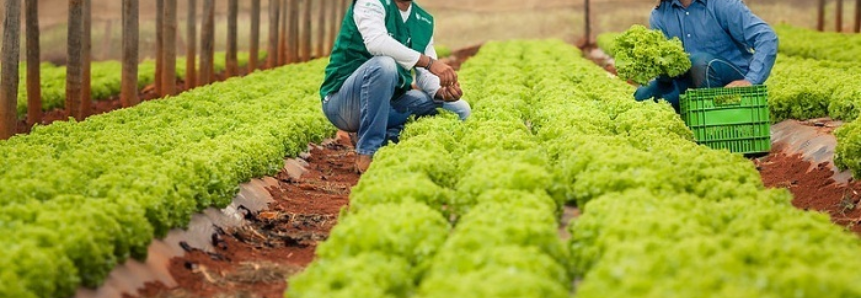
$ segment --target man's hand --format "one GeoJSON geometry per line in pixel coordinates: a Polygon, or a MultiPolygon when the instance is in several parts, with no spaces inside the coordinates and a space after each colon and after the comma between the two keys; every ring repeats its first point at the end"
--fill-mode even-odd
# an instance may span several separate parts
{"type": "Polygon", "coordinates": [[[752,83],[750,81],[744,80],[736,80],[738,81],[734,81],[725,86],[726,88],[743,87],[748,87],[752,86],[752,83]]]}
{"type": "Polygon", "coordinates": [[[452,102],[457,101],[463,96],[463,92],[458,82],[453,85],[448,87],[441,87],[437,92],[435,97],[440,100],[447,102],[452,102]]]}
{"type": "Polygon", "coordinates": [[[443,87],[448,87],[453,85],[457,83],[457,75],[453,68],[441,61],[437,60],[432,60],[427,56],[427,61],[429,62],[424,65],[430,64],[428,70],[433,74],[440,78],[440,85],[443,87]]]}

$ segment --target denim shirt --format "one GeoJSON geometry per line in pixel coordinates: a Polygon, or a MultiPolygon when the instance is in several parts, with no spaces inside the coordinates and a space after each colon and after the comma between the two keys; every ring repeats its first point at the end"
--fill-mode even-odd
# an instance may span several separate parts
{"type": "Polygon", "coordinates": [[[651,28],[661,30],[667,38],[677,37],[682,41],[685,51],[689,53],[708,53],[724,59],[739,67],[747,80],[756,85],[763,84],[767,79],[775,62],[778,48],[778,38],[772,28],[760,18],[752,13],[741,0],[694,0],[688,8],[684,8],[679,0],[662,1],[652,12],[650,22],[651,28]]]}

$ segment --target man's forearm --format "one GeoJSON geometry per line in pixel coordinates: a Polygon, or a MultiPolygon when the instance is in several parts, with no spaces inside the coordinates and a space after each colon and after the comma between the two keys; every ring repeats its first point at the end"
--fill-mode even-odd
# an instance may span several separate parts
{"type": "Polygon", "coordinates": [[[745,79],[756,85],[765,83],[770,74],[771,70],[775,63],[777,55],[778,41],[776,34],[769,28],[767,30],[760,32],[756,38],[755,47],[755,51],[750,65],[748,74],[745,77],[745,79]]]}

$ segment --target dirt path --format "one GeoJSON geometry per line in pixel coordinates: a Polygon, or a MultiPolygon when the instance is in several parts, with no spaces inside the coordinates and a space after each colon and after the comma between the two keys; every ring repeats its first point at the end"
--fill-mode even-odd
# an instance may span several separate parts
{"type": "MultiPolygon", "coordinates": [[[[169,271],[178,284],[170,288],[161,283],[150,283],[133,295],[127,293],[123,298],[167,298],[230,297],[265,298],[283,297],[287,285],[286,278],[299,272],[314,260],[316,244],[327,239],[330,230],[336,223],[341,208],[349,205],[348,198],[351,188],[358,182],[359,176],[353,170],[355,154],[347,136],[340,133],[337,141],[313,148],[307,158],[306,172],[297,180],[293,179],[284,171],[276,175],[280,185],[268,190],[275,200],[266,211],[246,214],[246,219],[250,224],[240,228],[225,230],[219,229],[212,236],[212,243],[217,251],[209,252],[185,245],[186,255],[170,260],[169,271]]],[[[476,54],[482,45],[477,45],[456,51],[445,61],[458,70],[461,64],[476,54]]]]}
{"type": "Polygon", "coordinates": [[[275,177],[280,181],[278,187],[269,189],[275,200],[266,211],[246,214],[246,219],[250,224],[237,229],[221,230],[211,236],[216,252],[207,252],[188,246],[186,255],[171,260],[169,268],[171,274],[179,284],[173,288],[168,288],[159,283],[150,283],[135,296],[125,294],[125,298],[136,297],[146,298],[167,297],[232,297],[267,298],[282,297],[287,285],[286,278],[300,271],[312,261],[317,243],[326,239],[331,229],[336,223],[341,208],[347,205],[350,190],[360,177],[352,169],[355,156],[347,139],[341,138],[336,142],[312,148],[308,161],[307,171],[297,181],[284,172],[280,173],[275,177]]]}
{"type": "Polygon", "coordinates": [[[847,184],[837,182],[831,178],[834,174],[827,163],[821,163],[813,167],[811,163],[805,160],[799,155],[788,155],[780,150],[780,148],[775,148],[770,155],[760,160],[754,161],[765,185],[771,188],[786,188],[795,195],[792,204],[799,209],[822,211],[827,212],[835,223],[845,226],[857,234],[861,236],[861,226],[858,225],[861,220],[861,209],[858,205],[861,201],[861,182],[852,180],[847,184]]]}

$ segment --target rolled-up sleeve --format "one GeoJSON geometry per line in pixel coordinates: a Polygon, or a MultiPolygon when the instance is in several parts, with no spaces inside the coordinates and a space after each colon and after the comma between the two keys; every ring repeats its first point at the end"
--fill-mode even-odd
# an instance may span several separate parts
{"type": "Polygon", "coordinates": [[[750,63],[748,72],[744,78],[754,84],[763,84],[768,78],[777,56],[778,46],[778,37],[772,28],[760,18],[751,12],[745,4],[739,0],[725,0],[723,1],[717,1],[716,11],[721,21],[732,37],[737,42],[744,45],[747,51],[753,52],[753,56],[750,63]]]}
{"type": "Polygon", "coordinates": [[[358,0],[354,6],[354,20],[363,39],[366,47],[369,53],[376,56],[388,56],[394,58],[399,65],[406,69],[412,69],[420,59],[420,53],[407,47],[396,40],[389,35],[385,25],[386,9],[378,0],[358,0]]]}

